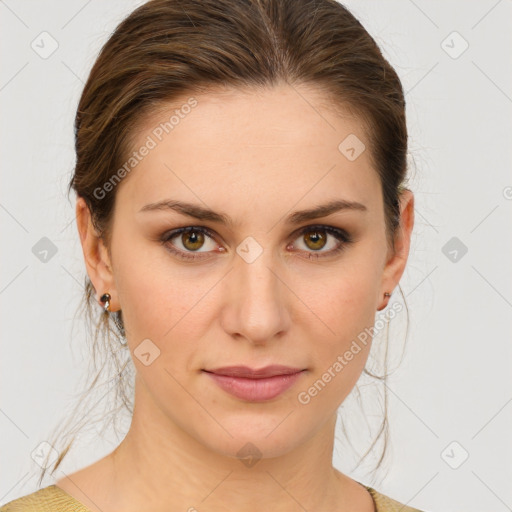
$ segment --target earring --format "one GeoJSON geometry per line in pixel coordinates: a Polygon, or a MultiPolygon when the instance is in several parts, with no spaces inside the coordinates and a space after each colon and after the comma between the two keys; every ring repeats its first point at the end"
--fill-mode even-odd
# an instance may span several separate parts
{"type": "MultiPolygon", "coordinates": [[[[391,293],[387,292],[385,292],[384,295],[385,298],[389,298],[391,295],[391,293]]],[[[377,311],[381,311],[387,306],[387,302],[385,305],[378,309],[377,310],[377,311]]]]}
{"type": "MultiPolygon", "coordinates": [[[[121,323],[119,317],[120,311],[116,314],[112,315],[113,320],[119,331],[121,335],[120,342],[123,346],[127,346],[126,337],[124,327],[121,323]]],[[[100,300],[103,304],[104,312],[108,314],[110,313],[110,306],[111,296],[109,293],[105,293],[101,296],[100,300]]]]}
{"type": "Polygon", "coordinates": [[[105,293],[101,296],[100,301],[105,304],[103,305],[105,312],[109,313],[110,304],[111,296],[109,293],[105,293]]]}

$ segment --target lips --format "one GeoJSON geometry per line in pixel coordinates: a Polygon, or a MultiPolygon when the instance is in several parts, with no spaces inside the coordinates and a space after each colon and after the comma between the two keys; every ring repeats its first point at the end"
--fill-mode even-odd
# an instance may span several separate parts
{"type": "Polygon", "coordinates": [[[256,370],[246,366],[233,366],[217,368],[212,370],[205,370],[205,371],[219,375],[256,379],[272,377],[279,375],[292,375],[303,370],[300,368],[291,367],[280,365],[270,365],[256,370]]]}
{"type": "Polygon", "coordinates": [[[246,366],[236,366],[217,368],[213,370],[203,370],[207,376],[211,378],[221,389],[239,399],[251,402],[262,402],[275,398],[293,386],[296,382],[306,370],[298,368],[279,365],[272,365],[258,369],[253,369],[246,366]]]}

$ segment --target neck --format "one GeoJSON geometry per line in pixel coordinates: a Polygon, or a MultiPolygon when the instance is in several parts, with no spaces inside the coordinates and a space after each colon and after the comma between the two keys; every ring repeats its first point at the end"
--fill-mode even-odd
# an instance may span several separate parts
{"type": "Polygon", "coordinates": [[[365,489],[332,467],[332,458],[336,417],[335,412],[314,435],[286,453],[266,458],[253,443],[240,442],[241,452],[237,452],[240,458],[227,454],[222,448],[210,449],[194,437],[194,433],[185,431],[153,402],[146,389],[137,382],[135,405],[129,433],[110,456],[112,464],[112,480],[109,485],[112,508],[129,512],[144,508],[156,512],[179,510],[193,512],[204,509],[214,512],[232,511],[253,512],[264,510],[283,511],[323,510],[340,512],[350,510],[354,503],[360,504],[366,500],[367,510],[373,510],[373,501],[365,489]]]}

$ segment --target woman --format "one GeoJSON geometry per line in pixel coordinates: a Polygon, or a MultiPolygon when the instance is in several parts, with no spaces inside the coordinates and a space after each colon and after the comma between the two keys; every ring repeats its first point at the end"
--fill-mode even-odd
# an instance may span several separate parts
{"type": "Polygon", "coordinates": [[[70,510],[112,512],[188,510],[417,511],[341,473],[331,466],[337,411],[362,374],[371,345],[370,333],[378,311],[384,311],[405,269],[414,221],[414,195],[405,187],[407,139],[404,98],[400,80],[363,26],[335,0],[151,0],[128,15],[105,44],[83,90],[76,116],[76,169],[69,186],[77,193],[76,218],[88,276],[86,293],[101,305],[105,322],[113,322],[136,367],[133,416],[128,434],[111,454],[49,486],[6,504],[0,510],[70,510]]]}

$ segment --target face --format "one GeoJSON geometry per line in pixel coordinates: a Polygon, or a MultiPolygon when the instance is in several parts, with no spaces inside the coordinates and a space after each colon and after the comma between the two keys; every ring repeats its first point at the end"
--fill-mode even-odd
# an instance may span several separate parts
{"type": "Polygon", "coordinates": [[[366,362],[371,342],[359,342],[350,359],[344,357],[360,334],[374,325],[376,310],[384,306],[383,293],[394,289],[404,269],[410,229],[398,244],[398,253],[391,253],[386,236],[381,184],[366,149],[355,159],[348,159],[338,146],[350,134],[369,146],[358,119],[340,116],[314,88],[281,86],[262,92],[235,90],[193,96],[197,102],[192,108],[181,108],[189,97],[170,105],[167,111],[152,115],[138,131],[133,150],[152,146],[117,187],[110,253],[102,271],[88,266],[89,274],[99,296],[108,289],[112,296],[111,311],[122,309],[129,346],[137,372],[137,383],[151,400],[155,416],[172,423],[212,451],[233,456],[249,441],[266,457],[275,457],[310,439],[331,419],[358,379],[366,362]],[[241,365],[256,369],[277,364],[301,370],[292,377],[269,378],[265,384],[212,376],[211,369],[241,365]],[[320,212],[315,218],[297,214],[339,201],[337,210],[320,212]],[[161,128],[177,108],[181,114],[168,134],[161,128]]]}

